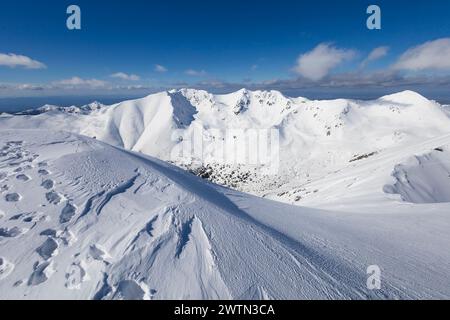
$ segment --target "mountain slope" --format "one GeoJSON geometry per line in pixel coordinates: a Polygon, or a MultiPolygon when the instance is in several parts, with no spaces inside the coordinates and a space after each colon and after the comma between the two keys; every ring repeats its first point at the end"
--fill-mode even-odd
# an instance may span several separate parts
{"type": "Polygon", "coordinates": [[[209,183],[164,162],[71,133],[42,130],[2,130],[0,137],[0,187],[0,298],[79,299],[193,299],[237,298],[246,299],[277,298],[440,298],[450,296],[448,267],[450,263],[448,228],[450,224],[449,210],[436,210],[430,207],[409,210],[407,215],[386,209],[376,214],[348,214],[292,206],[258,198],[209,183]],[[382,290],[368,291],[366,268],[374,263],[382,267],[382,290]]]}
{"type": "Polygon", "coordinates": [[[182,89],[159,93],[109,106],[94,105],[80,108],[45,108],[36,115],[5,116],[0,118],[0,128],[25,128],[58,129],[77,133],[96,138],[111,144],[169,161],[207,177],[215,182],[258,195],[273,193],[295,182],[299,184],[319,179],[325,175],[349,166],[349,161],[370,154],[380,154],[393,151],[400,147],[421,143],[429,139],[450,133],[450,120],[445,108],[411,91],[402,92],[371,101],[361,101],[345,99],[314,101],[303,98],[289,98],[276,91],[251,91],[243,89],[230,94],[214,95],[202,90],[182,89]],[[279,134],[277,154],[264,154],[264,143],[255,143],[251,138],[254,133],[266,134],[274,130],[279,134]],[[233,142],[246,146],[243,159],[236,150],[226,149],[217,142],[226,141],[227,137],[233,142]],[[268,161],[276,164],[276,170],[265,170],[268,161]],[[201,141],[200,152],[186,152],[197,146],[201,141]],[[251,162],[251,157],[258,154],[258,163],[251,162]],[[250,148],[256,145],[259,149],[259,153],[250,148]],[[183,156],[178,156],[179,149],[184,150],[183,156]]]}
{"type": "Polygon", "coordinates": [[[309,181],[293,181],[272,192],[268,192],[263,196],[288,203],[321,208],[332,208],[336,210],[358,212],[365,211],[375,212],[380,211],[382,207],[403,211],[414,210],[410,203],[427,203],[432,204],[449,202],[448,191],[450,187],[450,135],[446,134],[422,142],[390,149],[377,153],[363,155],[355,158],[345,166],[332,172],[325,173],[322,177],[309,181]]]}

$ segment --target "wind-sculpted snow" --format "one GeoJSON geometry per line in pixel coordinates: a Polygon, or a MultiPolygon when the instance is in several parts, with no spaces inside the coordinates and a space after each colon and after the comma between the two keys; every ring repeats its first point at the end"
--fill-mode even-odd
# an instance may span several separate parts
{"type": "MultiPolygon", "coordinates": [[[[1,130],[0,147],[7,147],[0,159],[0,170],[3,174],[0,208],[0,299],[229,299],[348,298],[366,299],[425,298],[450,298],[449,279],[450,254],[448,250],[450,219],[448,207],[429,207],[398,209],[394,203],[385,203],[382,211],[350,213],[303,208],[255,197],[212,184],[167,163],[75,134],[45,130],[1,130]],[[369,290],[366,285],[368,265],[379,265],[383,272],[381,290],[369,290]],[[6,201],[4,194],[21,194],[17,202],[6,201]],[[26,181],[16,178],[19,167],[30,179],[26,181]],[[48,173],[43,176],[38,172],[44,168],[48,173]]],[[[354,175],[359,167],[369,165],[370,157],[352,163],[354,175]]],[[[450,140],[444,137],[422,145],[423,149],[450,140]]]]}
{"type": "Polygon", "coordinates": [[[448,152],[450,145],[443,147],[438,147],[429,153],[424,155],[411,157],[407,162],[396,165],[392,175],[395,180],[395,184],[385,185],[384,192],[392,194],[399,194],[404,201],[415,203],[442,203],[446,202],[450,203],[450,153],[448,152]]]}

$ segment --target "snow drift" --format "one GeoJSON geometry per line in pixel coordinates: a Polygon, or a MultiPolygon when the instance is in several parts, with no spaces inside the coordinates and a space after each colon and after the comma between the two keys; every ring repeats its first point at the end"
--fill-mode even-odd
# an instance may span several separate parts
{"type": "Polygon", "coordinates": [[[428,154],[412,157],[406,162],[396,166],[392,175],[395,179],[395,183],[384,187],[385,192],[393,194],[399,194],[404,201],[415,203],[435,203],[450,202],[450,155],[448,151],[448,146],[443,147],[438,147],[428,154]]]}

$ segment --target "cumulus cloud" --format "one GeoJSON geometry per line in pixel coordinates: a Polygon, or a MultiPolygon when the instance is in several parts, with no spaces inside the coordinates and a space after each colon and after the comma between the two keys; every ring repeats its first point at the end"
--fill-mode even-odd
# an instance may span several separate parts
{"type": "Polygon", "coordinates": [[[370,62],[378,60],[384,57],[388,54],[389,48],[388,46],[381,46],[372,50],[367,57],[361,64],[361,67],[365,67],[370,62]]]}
{"type": "Polygon", "coordinates": [[[168,70],[165,66],[157,64],[156,63],[154,70],[157,72],[163,73],[168,71],[168,70]]]}
{"type": "Polygon", "coordinates": [[[19,67],[23,67],[27,69],[41,69],[46,68],[45,64],[22,55],[18,55],[11,53],[8,54],[0,53],[0,66],[6,66],[12,68],[19,67]]]}
{"type": "Polygon", "coordinates": [[[202,70],[199,70],[189,69],[185,71],[185,75],[186,74],[190,76],[202,76],[206,75],[206,71],[202,70]]]}
{"type": "Polygon", "coordinates": [[[213,93],[227,93],[236,91],[244,87],[251,90],[278,90],[289,95],[295,96],[308,94],[319,94],[325,96],[330,95],[334,97],[361,96],[368,92],[375,92],[381,95],[398,91],[407,90],[438,89],[442,92],[448,92],[450,89],[450,76],[416,75],[409,75],[393,70],[386,70],[377,72],[353,72],[333,74],[329,76],[317,81],[301,77],[293,79],[275,79],[258,82],[247,83],[237,82],[227,82],[218,80],[210,81],[201,81],[195,84],[180,84],[181,88],[186,86],[209,91],[213,93]]]}
{"type": "Polygon", "coordinates": [[[393,67],[394,69],[401,70],[421,71],[426,70],[450,70],[450,38],[443,38],[436,40],[427,42],[415,47],[409,49],[404,53],[400,57],[393,67]]]}
{"type": "Polygon", "coordinates": [[[73,87],[101,88],[106,86],[107,82],[101,80],[95,79],[83,79],[79,77],[73,77],[69,79],[66,79],[54,82],[53,84],[58,86],[73,87]]]}
{"type": "Polygon", "coordinates": [[[123,80],[132,81],[136,81],[140,80],[140,77],[138,75],[132,74],[127,74],[123,72],[118,72],[111,75],[109,77],[116,78],[123,80]]]}
{"type": "Polygon", "coordinates": [[[299,56],[296,66],[294,67],[294,71],[300,75],[310,80],[317,81],[328,75],[330,71],[345,61],[352,59],[355,55],[355,51],[347,49],[340,49],[326,43],[322,43],[317,46],[313,50],[299,56]]]}

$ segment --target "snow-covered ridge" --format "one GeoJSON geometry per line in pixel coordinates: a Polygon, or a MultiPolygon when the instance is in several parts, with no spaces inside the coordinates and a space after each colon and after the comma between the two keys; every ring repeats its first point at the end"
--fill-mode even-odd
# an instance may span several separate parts
{"type": "MultiPolygon", "coordinates": [[[[310,100],[301,97],[293,98],[287,97],[277,91],[252,91],[244,89],[228,94],[217,95],[194,89],[179,89],[152,94],[141,99],[131,100],[109,106],[95,104],[78,108],[44,107],[35,115],[4,116],[0,118],[0,127],[5,128],[45,128],[65,130],[96,138],[111,144],[182,165],[172,158],[172,151],[183,142],[185,136],[191,135],[199,129],[205,131],[202,141],[218,138],[207,133],[211,129],[225,131],[233,129],[248,130],[277,130],[279,134],[279,170],[276,176],[268,177],[261,173],[261,168],[245,164],[236,166],[222,163],[211,152],[191,165],[184,168],[197,172],[213,171],[209,176],[213,181],[239,189],[261,195],[296,180],[299,184],[314,180],[348,165],[351,160],[362,156],[421,142],[450,132],[450,119],[444,107],[412,91],[406,91],[382,97],[372,101],[342,99],[330,100],[310,100]]],[[[235,136],[238,141],[243,137],[235,136]]]]}
{"type": "MultiPolygon", "coordinates": [[[[350,299],[391,299],[446,298],[450,297],[448,266],[450,262],[448,204],[443,204],[440,212],[437,207],[408,207],[406,212],[393,212],[394,206],[377,213],[361,211],[357,215],[292,206],[259,198],[211,184],[162,161],[106,144],[90,138],[68,132],[29,130],[0,130],[0,299],[350,299]],[[367,289],[367,266],[375,263],[383,268],[382,290],[367,289]]],[[[450,144],[450,137],[432,142],[450,144]]]]}
{"type": "Polygon", "coordinates": [[[60,112],[72,114],[87,114],[100,109],[105,106],[99,102],[95,101],[88,104],[80,107],[74,106],[64,107],[52,105],[45,105],[41,107],[35,109],[31,109],[27,110],[17,113],[17,115],[36,115],[44,113],[53,112],[60,112]]]}

